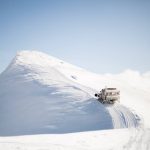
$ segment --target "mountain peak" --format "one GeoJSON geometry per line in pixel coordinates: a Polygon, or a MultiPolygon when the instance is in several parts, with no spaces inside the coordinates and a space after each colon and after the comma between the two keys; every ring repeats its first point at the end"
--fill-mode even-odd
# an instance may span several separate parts
{"type": "Polygon", "coordinates": [[[42,66],[43,65],[48,65],[46,64],[51,65],[49,64],[53,65],[54,61],[55,63],[60,61],[60,60],[54,57],[48,55],[44,53],[37,51],[21,51],[17,53],[16,56],[13,61],[13,64],[24,65],[30,65],[30,64],[34,65],[38,65],[42,66]]]}

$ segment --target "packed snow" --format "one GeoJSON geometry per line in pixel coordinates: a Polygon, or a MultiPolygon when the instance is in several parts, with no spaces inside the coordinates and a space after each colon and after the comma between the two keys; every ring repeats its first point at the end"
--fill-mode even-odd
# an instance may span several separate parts
{"type": "Polygon", "coordinates": [[[150,74],[149,72],[142,74],[136,71],[128,70],[117,75],[109,74],[105,74],[101,75],[93,73],[81,68],[75,66],[56,58],[37,51],[23,51],[18,53],[7,68],[0,76],[0,149],[11,150],[15,150],[19,149],[24,150],[45,149],[43,150],[56,149],[102,149],[106,150],[111,149],[142,150],[146,150],[150,149],[150,119],[149,115],[150,101],[150,74]],[[94,96],[93,94],[106,86],[119,88],[121,92],[121,97],[120,102],[113,105],[101,104],[94,96]]]}

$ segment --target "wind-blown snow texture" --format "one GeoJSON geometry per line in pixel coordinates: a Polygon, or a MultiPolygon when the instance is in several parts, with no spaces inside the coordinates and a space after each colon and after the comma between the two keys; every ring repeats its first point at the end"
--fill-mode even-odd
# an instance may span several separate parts
{"type": "MultiPolygon", "coordinates": [[[[150,79],[149,72],[142,75],[134,71],[128,70],[118,75],[104,74],[106,75],[100,75],[92,73],[80,68],[67,63],[63,61],[39,52],[33,51],[23,51],[18,53],[6,70],[0,75],[0,136],[11,136],[22,135],[67,133],[87,131],[92,131],[109,129],[138,127],[139,128],[145,127],[150,128],[150,119],[149,115],[150,101],[149,99],[150,95],[149,88],[150,90],[150,79]],[[114,105],[103,105],[94,98],[93,94],[107,85],[109,87],[116,87],[121,90],[121,102],[114,105]]],[[[129,140],[124,147],[125,148],[130,149],[129,144],[133,146],[133,141],[129,140]]],[[[149,134],[144,134],[146,138],[145,142],[150,139],[149,134]]],[[[98,136],[93,131],[93,136],[98,136]]],[[[68,138],[66,135],[64,137],[68,138]]]]}

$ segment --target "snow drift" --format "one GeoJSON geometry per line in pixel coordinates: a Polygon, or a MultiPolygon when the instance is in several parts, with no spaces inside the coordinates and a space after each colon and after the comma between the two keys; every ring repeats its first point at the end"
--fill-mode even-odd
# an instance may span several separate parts
{"type": "MultiPolygon", "coordinates": [[[[106,85],[120,88],[122,93],[121,103],[125,104],[126,106],[133,106],[136,96],[137,96],[137,105],[134,107],[138,112],[141,106],[141,101],[138,100],[139,98],[133,91],[135,87],[133,85],[133,89],[127,87],[128,84],[133,84],[129,81],[126,81],[126,77],[130,78],[131,74],[135,77],[131,79],[134,84],[136,78],[138,78],[137,89],[141,83],[149,81],[149,77],[146,73],[142,80],[139,74],[134,74],[129,71],[119,75],[98,75],[72,65],[63,61],[39,52],[33,51],[23,51],[18,53],[6,70],[0,75],[0,136],[13,135],[38,134],[59,133],[65,133],[87,131],[118,128],[131,127],[136,127],[139,125],[141,118],[126,107],[119,104],[112,106],[103,105],[96,100],[93,96],[95,92],[106,85]],[[131,93],[129,96],[126,92],[131,93]],[[121,83],[125,83],[123,87],[121,83]]],[[[148,94],[142,99],[146,101],[149,95],[147,91],[144,92],[148,94]]],[[[149,87],[149,84],[144,85],[145,86],[149,87]]],[[[145,111],[143,114],[147,117],[145,111]]],[[[145,106],[149,108],[149,105],[145,106]]],[[[142,91],[138,90],[142,93],[142,91]]]]}

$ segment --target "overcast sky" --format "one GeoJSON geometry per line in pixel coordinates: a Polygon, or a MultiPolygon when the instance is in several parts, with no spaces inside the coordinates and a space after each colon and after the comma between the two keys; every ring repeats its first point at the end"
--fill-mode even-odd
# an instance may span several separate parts
{"type": "Polygon", "coordinates": [[[24,50],[37,50],[42,51],[76,65],[97,73],[118,73],[124,70],[129,69],[137,70],[141,72],[145,72],[150,70],[150,0],[73,0],[0,0],[0,72],[2,72],[7,66],[15,55],[17,51],[24,50]]]}

